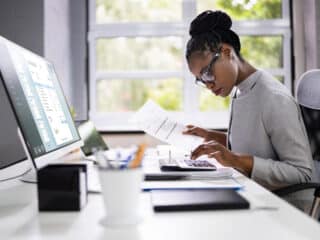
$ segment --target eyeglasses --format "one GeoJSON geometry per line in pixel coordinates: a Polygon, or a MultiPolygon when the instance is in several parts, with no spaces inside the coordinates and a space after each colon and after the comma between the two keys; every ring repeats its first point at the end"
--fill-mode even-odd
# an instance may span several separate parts
{"type": "Polygon", "coordinates": [[[210,83],[214,83],[215,81],[215,77],[212,75],[211,70],[215,62],[216,62],[220,55],[220,53],[219,52],[214,54],[210,62],[207,67],[204,68],[200,73],[200,77],[196,77],[195,82],[198,85],[203,87],[207,87],[207,84],[210,83]]]}

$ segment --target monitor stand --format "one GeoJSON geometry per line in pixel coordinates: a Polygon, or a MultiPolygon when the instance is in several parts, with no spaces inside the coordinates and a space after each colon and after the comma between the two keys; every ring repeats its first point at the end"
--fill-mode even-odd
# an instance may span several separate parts
{"type": "Polygon", "coordinates": [[[27,156],[27,158],[31,164],[31,168],[30,171],[23,175],[20,179],[21,181],[29,183],[37,183],[37,171],[32,159],[27,148],[26,143],[23,137],[22,133],[19,126],[18,128],[17,126],[17,132],[20,139],[20,141],[22,145],[27,156]]]}
{"type": "Polygon", "coordinates": [[[37,183],[37,172],[35,168],[33,166],[27,173],[22,176],[21,176],[20,180],[27,183],[37,183]]]}
{"type": "MultiPolygon", "coordinates": [[[[30,170],[20,177],[20,180],[27,183],[35,183],[35,185],[38,181],[37,180],[37,171],[34,165],[32,163],[32,168],[31,166],[30,170]]],[[[90,159],[91,160],[83,158],[79,159],[77,157],[77,161],[73,161],[67,162],[62,160],[65,160],[65,158],[60,158],[59,161],[54,162],[51,164],[70,164],[85,163],[89,164],[90,161],[94,162],[94,161],[90,159]],[[88,161],[83,161],[86,160],[88,161]]],[[[78,155],[79,154],[75,155],[78,156],[78,155]]],[[[49,163],[48,165],[50,165],[49,163]]]]}
{"type": "MultiPolygon", "coordinates": [[[[27,176],[37,176],[31,173],[32,172],[34,173],[33,167],[30,166],[29,159],[20,163],[0,171],[0,176],[4,177],[5,172],[6,176],[5,180],[0,181],[0,189],[2,193],[0,195],[0,210],[1,212],[4,208],[7,212],[8,207],[11,207],[29,204],[35,199],[36,193],[36,189],[33,184],[25,184],[21,181],[27,176]]],[[[27,181],[34,182],[34,177],[32,181],[27,181]]]]}
{"type": "MultiPolygon", "coordinates": [[[[21,131],[19,127],[17,129],[18,135],[22,144],[28,159],[32,165],[31,170],[25,174],[19,179],[22,181],[28,183],[37,183],[37,169],[35,166],[35,164],[32,159],[30,155],[23,137],[21,131]]],[[[67,164],[68,162],[71,163],[77,163],[75,160],[82,162],[83,158],[83,156],[82,151],[77,151],[73,153],[67,153],[66,155],[59,158],[54,161],[51,162],[54,163],[63,163],[67,164]]]]}

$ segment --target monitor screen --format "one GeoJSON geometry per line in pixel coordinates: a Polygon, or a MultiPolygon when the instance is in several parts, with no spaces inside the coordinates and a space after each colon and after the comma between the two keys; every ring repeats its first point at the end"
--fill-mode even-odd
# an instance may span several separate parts
{"type": "MultiPolygon", "coordinates": [[[[0,107],[1,111],[0,118],[0,154],[1,152],[0,161],[0,170],[6,168],[10,166],[18,163],[27,159],[27,157],[19,138],[17,130],[18,126],[13,113],[1,80],[0,81],[0,107]]],[[[2,179],[0,176],[0,181],[2,179]]]]}
{"type": "Polygon", "coordinates": [[[1,56],[0,63],[0,68],[1,74],[13,107],[24,139],[30,154],[33,159],[37,158],[80,140],[80,137],[75,126],[63,93],[52,64],[41,57],[3,38],[0,38],[0,52],[1,56]]]}

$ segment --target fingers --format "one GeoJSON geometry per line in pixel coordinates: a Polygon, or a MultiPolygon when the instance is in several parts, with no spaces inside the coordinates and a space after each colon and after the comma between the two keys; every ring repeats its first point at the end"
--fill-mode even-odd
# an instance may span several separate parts
{"type": "Polygon", "coordinates": [[[221,156],[222,155],[221,151],[216,151],[212,153],[209,153],[208,156],[210,158],[214,158],[221,163],[222,159],[221,156]]]}
{"type": "Polygon", "coordinates": [[[211,141],[204,144],[199,145],[192,153],[191,155],[191,159],[196,159],[201,156],[204,155],[208,155],[221,150],[221,145],[213,141],[211,141]]]}
{"type": "Polygon", "coordinates": [[[197,136],[204,138],[206,137],[206,130],[199,127],[198,127],[191,125],[187,125],[185,130],[181,133],[188,135],[192,135],[197,136]]]}
{"type": "Polygon", "coordinates": [[[223,156],[222,152],[220,151],[215,151],[215,152],[208,154],[208,158],[213,158],[218,162],[224,166],[225,164],[225,162],[222,156],[223,156]]]}
{"type": "Polygon", "coordinates": [[[182,133],[184,134],[195,135],[197,133],[196,129],[198,128],[192,125],[188,125],[186,126],[187,130],[186,128],[182,133]]]}
{"type": "Polygon", "coordinates": [[[218,162],[224,166],[233,167],[234,167],[234,161],[232,155],[233,154],[226,154],[226,148],[221,148],[221,150],[216,151],[209,154],[208,155],[209,158],[215,158],[218,162]]]}

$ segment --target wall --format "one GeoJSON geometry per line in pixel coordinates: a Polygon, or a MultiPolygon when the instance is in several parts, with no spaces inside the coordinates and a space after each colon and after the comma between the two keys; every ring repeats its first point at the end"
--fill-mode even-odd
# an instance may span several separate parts
{"type": "Polygon", "coordinates": [[[63,0],[44,0],[44,17],[44,55],[49,61],[53,62],[65,94],[69,102],[72,102],[73,97],[72,88],[72,83],[71,64],[72,60],[70,54],[71,54],[70,47],[70,33],[69,14],[69,10],[70,6],[69,1],[63,0]]]}
{"type": "Polygon", "coordinates": [[[40,55],[44,55],[44,42],[43,31],[44,27],[43,16],[43,0],[30,0],[26,1],[16,0],[1,0],[0,5],[0,35],[11,40],[12,41],[40,55]]]}
{"type": "Polygon", "coordinates": [[[53,62],[59,75],[65,93],[69,102],[76,112],[76,120],[83,120],[87,119],[88,100],[87,95],[87,45],[86,37],[87,29],[87,24],[86,19],[87,15],[86,0],[45,0],[44,8],[45,16],[45,27],[44,31],[45,35],[45,57],[53,62]]]}
{"type": "Polygon", "coordinates": [[[70,47],[72,63],[71,64],[71,78],[74,83],[73,86],[73,103],[77,111],[77,120],[83,120],[88,118],[88,77],[88,71],[87,36],[88,29],[87,24],[87,17],[88,13],[87,8],[87,0],[70,0],[71,6],[69,10],[70,18],[71,18],[70,23],[70,47]]]}
{"type": "Polygon", "coordinates": [[[306,0],[302,1],[292,1],[293,7],[293,34],[294,46],[295,68],[295,77],[296,83],[299,78],[305,71],[316,68],[320,68],[320,1],[314,0],[306,0]]]}
{"type": "Polygon", "coordinates": [[[29,0],[25,1],[21,0],[1,0],[0,5],[0,35],[44,57],[53,62],[60,81],[70,105],[74,107],[77,113],[77,120],[83,120],[87,119],[88,100],[87,99],[87,43],[86,39],[87,25],[86,21],[87,15],[87,0],[29,0]]]}

